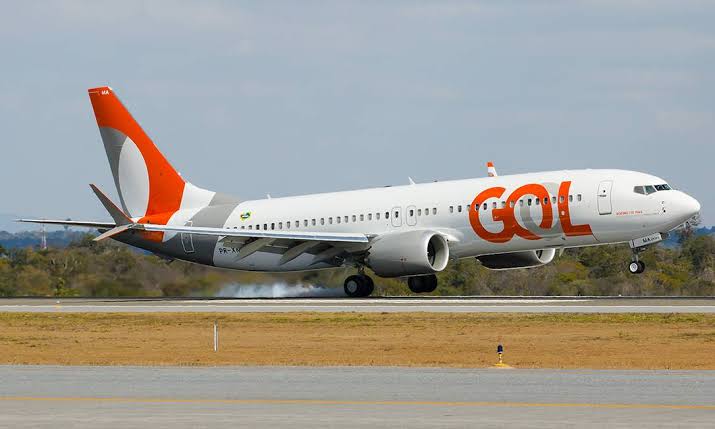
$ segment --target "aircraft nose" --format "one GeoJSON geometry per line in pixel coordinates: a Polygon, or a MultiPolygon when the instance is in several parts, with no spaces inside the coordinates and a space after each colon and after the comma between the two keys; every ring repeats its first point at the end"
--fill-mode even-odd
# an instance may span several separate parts
{"type": "Polygon", "coordinates": [[[685,202],[686,210],[694,216],[695,215],[699,213],[701,209],[701,206],[699,202],[694,198],[686,194],[684,194],[686,200],[685,202]]]}
{"type": "Polygon", "coordinates": [[[689,219],[699,213],[701,209],[700,203],[694,198],[687,194],[680,192],[680,194],[677,203],[678,208],[677,210],[684,220],[689,219]]]}

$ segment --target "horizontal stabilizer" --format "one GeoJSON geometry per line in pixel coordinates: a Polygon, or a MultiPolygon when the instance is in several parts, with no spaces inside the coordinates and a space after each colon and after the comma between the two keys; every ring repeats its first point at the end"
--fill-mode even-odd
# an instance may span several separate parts
{"type": "Polygon", "coordinates": [[[97,242],[112,237],[121,233],[133,227],[135,224],[123,224],[111,229],[111,230],[104,232],[92,240],[97,242]]]}

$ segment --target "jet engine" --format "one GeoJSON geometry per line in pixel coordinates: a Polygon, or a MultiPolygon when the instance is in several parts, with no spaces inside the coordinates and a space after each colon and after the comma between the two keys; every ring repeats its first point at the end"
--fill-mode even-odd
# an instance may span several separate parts
{"type": "Polygon", "coordinates": [[[435,232],[423,230],[389,234],[377,239],[370,248],[365,263],[378,275],[382,277],[394,277],[430,274],[441,271],[446,267],[449,259],[449,249],[447,241],[443,236],[435,232]]]}
{"type": "Polygon", "coordinates": [[[495,270],[534,267],[544,265],[549,263],[555,258],[556,249],[544,249],[542,250],[517,252],[500,254],[478,256],[477,258],[482,264],[486,268],[495,270]]]}

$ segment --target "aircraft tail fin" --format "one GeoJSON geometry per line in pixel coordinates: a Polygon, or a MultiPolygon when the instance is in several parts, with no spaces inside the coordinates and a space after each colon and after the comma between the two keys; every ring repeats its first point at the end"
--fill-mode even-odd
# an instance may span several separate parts
{"type": "Polygon", "coordinates": [[[194,186],[184,180],[178,172],[174,169],[109,86],[88,89],[89,96],[108,158],[123,211],[128,217],[141,219],[145,222],[166,224],[173,213],[183,208],[193,208],[208,205],[215,193],[194,186]]]}

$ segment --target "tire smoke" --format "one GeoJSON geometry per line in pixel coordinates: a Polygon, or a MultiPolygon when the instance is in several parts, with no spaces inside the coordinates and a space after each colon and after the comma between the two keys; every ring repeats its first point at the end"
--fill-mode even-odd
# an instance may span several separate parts
{"type": "Polygon", "coordinates": [[[303,298],[314,297],[344,297],[345,295],[343,288],[331,288],[310,284],[290,284],[280,282],[272,284],[230,284],[226,285],[217,293],[216,297],[233,298],[294,298],[299,297],[303,298]]]}

